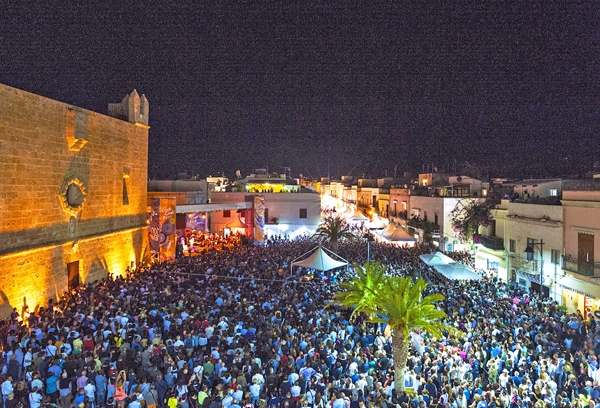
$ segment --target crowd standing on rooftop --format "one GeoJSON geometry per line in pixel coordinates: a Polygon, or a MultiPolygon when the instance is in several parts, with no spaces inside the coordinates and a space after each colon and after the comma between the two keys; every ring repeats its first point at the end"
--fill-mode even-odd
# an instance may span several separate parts
{"type": "MultiPolygon", "coordinates": [[[[475,282],[451,282],[440,276],[418,260],[426,247],[398,248],[371,242],[371,259],[383,262],[395,276],[417,271],[432,283],[426,290],[441,293],[447,298],[437,305],[447,313],[445,337],[437,339],[420,332],[413,334],[405,378],[406,392],[396,392],[391,345],[384,326],[366,323],[361,315],[350,321],[350,311],[328,303],[337,289],[335,279],[316,275],[311,281],[290,272],[290,262],[316,244],[306,237],[292,240],[276,237],[263,246],[240,246],[128,272],[126,276],[90,283],[32,312],[15,310],[10,318],[0,323],[2,351],[0,387],[2,408],[55,406],[85,408],[108,407],[127,408],[249,408],[253,407],[314,408],[400,407],[405,408],[539,408],[594,407],[600,398],[598,359],[600,343],[595,319],[562,312],[555,302],[530,297],[524,289],[492,279],[475,282]]],[[[340,255],[351,261],[365,262],[366,243],[362,240],[340,242],[340,255]]],[[[339,274],[337,282],[352,273],[339,274]]]]}

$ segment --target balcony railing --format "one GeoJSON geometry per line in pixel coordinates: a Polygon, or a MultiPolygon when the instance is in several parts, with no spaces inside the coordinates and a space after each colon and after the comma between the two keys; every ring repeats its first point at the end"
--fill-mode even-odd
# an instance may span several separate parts
{"type": "Polygon", "coordinates": [[[503,238],[492,236],[476,235],[477,239],[478,239],[480,244],[481,244],[485,247],[492,250],[496,250],[500,251],[504,250],[504,242],[503,238]]]}
{"type": "Polygon", "coordinates": [[[390,210],[389,212],[389,216],[393,217],[397,217],[406,220],[407,218],[407,211],[396,211],[390,210]]]}
{"type": "Polygon", "coordinates": [[[519,257],[513,256],[510,261],[512,266],[516,268],[522,269],[530,273],[535,274],[540,274],[539,264],[538,260],[530,260],[525,257],[519,257]]]}
{"type": "Polygon", "coordinates": [[[590,262],[583,260],[571,255],[564,255],[563,258],[563,268],[564,270],[580,274],[586,276],[594,276],[596,270],[600,271],[600,262],[590,262]]]}

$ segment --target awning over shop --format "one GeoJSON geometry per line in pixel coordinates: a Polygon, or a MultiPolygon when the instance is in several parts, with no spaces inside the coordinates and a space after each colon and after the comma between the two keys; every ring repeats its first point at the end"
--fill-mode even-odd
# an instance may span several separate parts
{"type": "Polygon", "coordinates": [[[600,299],[600,286],[595,284],[567,276],[564,276],[558,280],[558,284],[564,289],[573,291],[577,293],[597,299],[600,299]]]}

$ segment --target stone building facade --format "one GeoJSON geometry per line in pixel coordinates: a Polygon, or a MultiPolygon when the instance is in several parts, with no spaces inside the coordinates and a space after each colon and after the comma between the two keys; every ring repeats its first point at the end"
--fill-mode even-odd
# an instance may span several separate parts
{"type": "Polygon", "coordinates": [[[110,105],[109,112],[116,117],[103,115],[0,84],[0,317],[5,316],[13,306],[20,310],[25,303],[32,309],[76,286],[102,278],[109,274],[123,273],[127,267],[137,264],[147,255],[146,201],[148,132],[148,100],[134,91],[120,103],[110,105]]]}

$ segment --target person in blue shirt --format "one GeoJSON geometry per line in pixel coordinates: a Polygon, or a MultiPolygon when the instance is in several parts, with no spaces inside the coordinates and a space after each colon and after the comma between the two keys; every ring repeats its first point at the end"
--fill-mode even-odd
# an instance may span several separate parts
{"type": "Polygon", "coordinates": [[[56,403],[58,400],[58,386],[57,388],[58,377],[57,375],[53,373],[48,373],[50,374],[48,378],[46,380],[46,394],[49,396],[52,403],[56,403]]]}
{"type": "Polygon", "coordinates": [[[96,401],[99,406],[103,405],[106,397],[107,387],[107,380],[102,371],[99,371],[95,378],[97,397],[97,401],[96,401]]]}
{"type": "Polygon", "coordinates": [[[84,403],[84,400],[86,396],[83,388],[80,388],[77,395],[75,399],[75,406],[79,406],[79,404],[84,403]]]}

